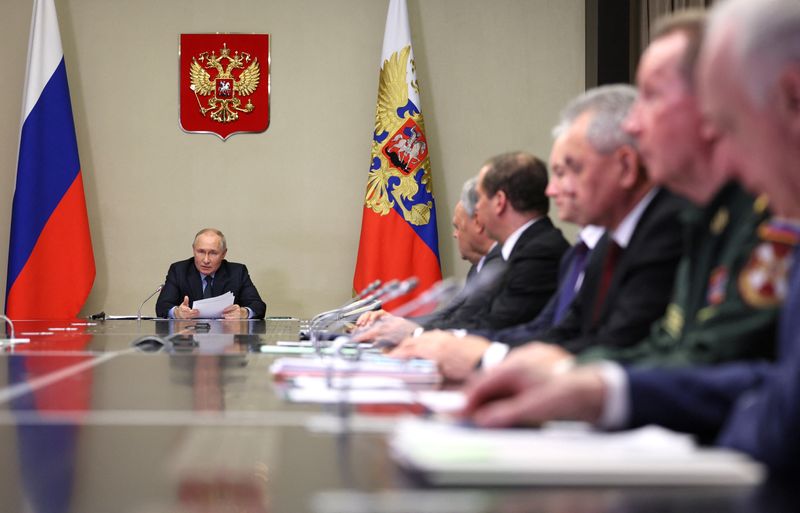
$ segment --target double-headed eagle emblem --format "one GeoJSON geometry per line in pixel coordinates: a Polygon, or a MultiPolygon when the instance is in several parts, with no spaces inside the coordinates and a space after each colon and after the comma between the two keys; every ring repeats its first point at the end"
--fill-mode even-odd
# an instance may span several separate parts
{"type": "Polygon", "coordinates": [[[218,56],[214,53],[202,52],[198,57],[193,57],[189,71],[191,83],[190,87],[195,94],[200,111],[204,117],[210,111],[210,119],[222,123],[228,123],[239,119],[239,112],[248,113],[252,112],[256,107],[248,97],[246,105],[242,107],[242,97],[246,97],[254,93],[258,87],[260,79],[260,66],[257,58],[252,58],[249,53],[236,51],[232,56],[230,50],[225,43],[218,56]],[[199,96],[210,96],[204,107],[199,96]],[[208,70],[216,70],[213,79],[208,70]],[[227,61],[227,65],[223,65],[223,61],[227,61]],[[236,70],[241,70],[234,76],[236,70]]]}
{"type": "MultiPolygon", "coordinates": [[[[418,107],[409,98],[407,71],[412,47],[407,46],[392,54],[384,63],[381,71],[374,133],[371,154],[371,165],[364,204],[379,215],[386,215],[397,205],[405,220],[414,225],[425,225],[430,222],[433,203],[417,197],[421,187],[425,187],[426,197],[430,198],[431,188],[430,161],[424,131],[424,123],[418,107]]],[[[417,91],[416,80],[409,85],[417,91]]],[[[414,63],[411,58],[412,72],[414,63]]]]}

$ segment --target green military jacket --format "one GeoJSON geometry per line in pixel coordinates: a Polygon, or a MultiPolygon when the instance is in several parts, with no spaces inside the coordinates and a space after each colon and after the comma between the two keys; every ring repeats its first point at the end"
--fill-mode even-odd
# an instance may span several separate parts
{"type": "Polygon", "coordinates": [[[614,360],[624,364],[655,366],[673,366],[707,364],[738,360],[774,357],[777,316],[788,269],[789,246],[759,236],[759,228],[768,216],[764,208],[737,185],[729,184],[721,190],[708,206],[684,211],[683,220],[685,227],[685,250],[677,271],[672,299],[663,318],[655,322],[649,336],[638,344],[623,348],[591,347],[577,356],[580,363],[601,359],[614,360]]]}

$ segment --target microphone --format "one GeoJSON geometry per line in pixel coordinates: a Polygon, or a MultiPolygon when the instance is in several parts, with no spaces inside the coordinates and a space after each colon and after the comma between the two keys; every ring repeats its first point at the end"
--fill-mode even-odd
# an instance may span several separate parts
{"type": "Polygon", "coordinates": [[[383,286],[379,288],[370,294],[367,295],[360,300],[355,302],[347,306],[352,306],[353,304],[360,303],[362,304],[368,302],[372,301],[381,297],[398,287],[400,284],[399,280],[393,279],[383,284],[383,286]]]}
{"type": "Polygon", "coordinates": [[[335,322],[343,320],[352,320],[357,318],[363,313],[381,308],[382,305],[396,298],[404,295],[410,292],[418,285],[419,281],[416,277],[411,277],[401,282],[396,280],[377,297],[365,304],[356,305],[355,303],[341,312],[337,318],[333,320],[335,322]]]}
{"type": "Polygon", "coordinates": [[[382,280],[377,279],[368,285],[357,294],[353,299],[353,301],[362,299],[369,294],[375,291],[382,284],[382,280]]]}
{"type": "Polygon", "coordinates": [[[405,317],[421,308],[435,303],[439,305],[451,300],[462,290],[461,281],[451,278],[439,281],[433,285],[414,299],[403,304],[391,312],[394,316],[405,317]]]}
{"type": "Polygon", "coordinates": [[[334,320],[341,318],[344,313],[359,309],[367,305],[374,303],[388,294],[394,291],[401,286],[401,282],[395,279],[385,283],[381,288],[359,300],[351,302],[342,307],[320,315],[314,318],[317,321],[322,321],[324,317],[334,317],[334,320]]]}
{"type": "Polygon", "coordinates": [[[154,296],[162,290],[165,284],[163,283],[162,283],[142,302],[138,310],[137,311],[137,319],[139,322],[142,318],[141,312],[144,305],[154,296]]]}
{"type": "Polygon", "coordinates": [[[377,290],[361,299],[352,302],[342,307],[319,314],[314,317],[309,325],[308,332],[309,337],[317,348],[321,331],[326,327],[336,322],[353,315],[360,314],[380,307],[382,300],[388,297],[392,298],[396,297],[394,294],[400,295],[408,292],[416,283],[415,279],[410,279],[403,282],[396,280],[392,280],[385,283],[377,290]],[[398,291],[404,291],[399,294],[398,291]]]}
{"type": "Polygon", "coordinates": [[[313,324],[320,319],[343,309],[356,302],[366,297],[380,287],[381,283],[381,280],[375,280],[362,290],[353,298],[347,301],[337,308],[319,313],[309,320],[309,324],[313,324]]]}
{"type": "Polygon", "coordinates": [[[508,263],[501,259],[497,259],[484,266],[482,270],[467,283],[460,294],[467,297],[477,294],[482,294],[486,293],[498,285],[505,275],[508,269],[508,263]]]}
{"type": "MultiPolygon", "coordinates": [[[[394,280],[388,284],[381,293],[379,297],[362,306],[355,308],[350,308],[341,312],[337,317],[332,320],[329,326],[334,326],[337,330],[344,322],[358,318],[363,313],[381,308],[382,304],[393,300],[398,297],[408,294],[418,286],[419,282],[418,278],[412,276],[401,282],[394,280]]],[[[332,348],[334,357],[341,357],[341,349],[349,343],[351,339],[349,336],[341,336],[336,338],[332,348]]],[[[318,335],[312,337],[316,351],[321,357],[321,347],[318,335]]]]}
{"type": "Polygon", "coordinates": [[[31,339],[27,338],[16,338],[15,333],[14,326],[12,320],[8,317],[0,313],[0,319],[3,319],[8,325],[10,329],[10,338],[6,339],[4,338],[0,338],[0,347],[4,346],[7,344],[11,346],[20,343],[29,343],[31,339]]]}
{"type": "Polygon", "coordinates": [[[390,313],[395,316],[404,317],[412,314],[420,308],[436,303],[438,310],[453,301],[459,300],[463,301],[474,295],[486,294],[500,282],[507,270],[508,266],[506,261],[489,263],[476,275],[462,287],[458,286],[464,282],[450,278],[438,282],[414,299],[400,306],[390,313]]]}
{"type": "MultiPolygon", "coordinates": [[[[404,295],[414,290],[418,286],[419,282],[417,277],[412,276],[408,278],[400,283],[395,295],[391,298],[393,299],[402,295],[404,295]]],[[[389,301],[385,299],[384,302],[389,301]]]]}

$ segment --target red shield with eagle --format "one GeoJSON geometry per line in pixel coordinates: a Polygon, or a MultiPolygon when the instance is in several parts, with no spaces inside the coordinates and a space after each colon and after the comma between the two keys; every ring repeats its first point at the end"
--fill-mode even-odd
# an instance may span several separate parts
{"type": "Polygon", "coordinates": [[[269,95],[270,85],[269,67],[270,61],[270,42],[268,34],[181,34],[179,52],[180,126],[184,131],[194,133],[214,133],[224,140],[237,133],[265,131],[269,125],[270,115],[269,95]]]}

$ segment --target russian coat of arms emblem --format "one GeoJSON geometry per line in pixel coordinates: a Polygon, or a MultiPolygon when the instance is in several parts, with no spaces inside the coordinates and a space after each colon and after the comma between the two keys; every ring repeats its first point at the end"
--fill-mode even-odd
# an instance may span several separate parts
{"type": "Polygon", "coordinates": [[[182,34],[180,40],[180,126],[185,132],[200,133],[214,133],[224,140],[237,133],[265,131],[269,124],[269,34],[182,34]]]}
{"type": "Polygon", "coordinates": [[[427,225],[430,221],[433,206],[431,184],[430,161],[428,154],[428,144],[425,136],[423,119],[414,97],[418,98],[417,80],[409,80],[409,67],[413,71],[414,63],[409,45],[392,54],[383,64],[380,76],[377,108],[371,155],[371,163],[365,199],[365,206],[380,215],[386,215],[393,209],[397,210],[407,222],[417,226],[427,225]]]}

